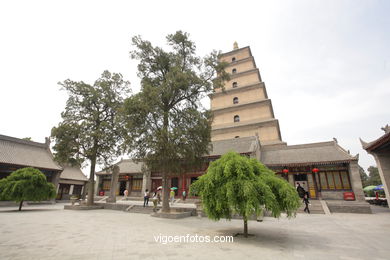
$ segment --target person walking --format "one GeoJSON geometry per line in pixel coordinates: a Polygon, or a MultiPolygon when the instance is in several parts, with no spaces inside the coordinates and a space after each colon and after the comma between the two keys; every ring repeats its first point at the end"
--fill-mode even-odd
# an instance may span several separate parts
{"type": "Polygon", "coordinates": [[[298,183],[296,189],[298,193],[300,198],[303,198],[305,193],[306,193],[305,189],[299,184],[301,183],[298,183]]]}
{"type": "Polygon", "coordinates": [[[307,191],[304,195],[303,199],[303,203],[305,203],[305,204],[304,212],[308,212],[306,213],[310,214],[310,211],[308,205],[309,207],[309,198],[308,193],[307,191]]]}
{"type": "Polygon", "coordinates": [[[149,193],[148,189],[146,189],[144,195],[144,203],[143,207],[148,206],[149,198],[149,193]]]}
{"type": "Polygon", "coordinates": [[[128,189],[124,190],[124,199],[126,200],[128,196],[128,190],[126,190],[128,189]]]}

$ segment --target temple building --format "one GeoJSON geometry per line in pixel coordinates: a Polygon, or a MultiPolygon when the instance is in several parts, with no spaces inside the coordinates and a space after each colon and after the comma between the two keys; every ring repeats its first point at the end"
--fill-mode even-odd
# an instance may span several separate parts
{"type": "Polygon", "coordinates": [[[361,140],[362,145],[365,150],[374,157],[377,164],[379,173],[384,189],[387,201],[390,201],[390,195],[389,191],[390,187],[390,126],[387,125],[381,129],[386,133],[374,141],[368,143],[361,140]]]}
{"type": "MultiPolygon", "coordinates": [[[[178,187],[178,195],[184,190],[188,192],[189,187],[198,177],[206,172],[209,162],[218,158],[225,153],[232,150],[244,155],[257,159],[275,171],[280,177],[285,179],[293,185],[301,184],[309,193],[311,198],[329,200],[344,200],[347,193],[352,200],[365,201],[359,172],[358,155],[353,156],[339,145],[336,139],[324,142],[294,145],[288,145],[282,139],[279,123],[274,114],[271,100],[267,94],[265,83],[263,82],[251,51],[250,47],[238,48],[236,42],[233,50],[220,56],[221,61],[228,63],[226,71],[231,74],[231,79],[226,82],[223,89],[218,89],[209,95],[213,117],[211,137],[213,147],[205,157],[205,163],[203,167],[178,176],[171,177],[171,187],[178,187]]],[[[142,189],[154,190],[161,185],[161,175],[157,172],[149,172],[145,171],[143,176],[144,180],[142,189]]],[[[124,170],[120,170],[120,175],[131,176],[124,170]]],[[[134,174],[141,174],[140,170],[134,174]]],[[[104,185],[102,181],[97,185],[104,185]]]]}
{"type": "Polygon", "coordinates": [[[47,137],[45,143],[40,143],[28,140],[11,137],[10,136],[0,135],[0,179],[5,178],[18,169],[28,167],[32,167],[37,169],[44,173],[48,182],[52,182],[57,189],[57,200],[68,200],[72,194],[80,197],[85,195],[85,186],[88,180],[78,167],[68,166],[62,166],[53,160],[54,159],[50,149],[50,141],[47,137]]]}

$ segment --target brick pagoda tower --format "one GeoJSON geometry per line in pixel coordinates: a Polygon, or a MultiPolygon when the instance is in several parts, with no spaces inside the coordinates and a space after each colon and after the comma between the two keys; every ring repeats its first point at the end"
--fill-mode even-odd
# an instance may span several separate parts
{"type": "Polygon", "coordinates": [[[280,132],[278,120],[274,116],[271,100],[268,98],[264,82],[262,82],[259,70],[256,66],[254,58],[251,53],[250,47],[239,48],[235,42],[233,51],[222,54],[220,60],[229,63],[226,69],[231,75],[231,79],[225,83],[225,90],[218,90],[210,95],[211,104],[211,108],[214,117],[212,125],[212,141],[214,141],[258,135],[261,143],[265,145],[270,144],[283,144],[280,132]]]}

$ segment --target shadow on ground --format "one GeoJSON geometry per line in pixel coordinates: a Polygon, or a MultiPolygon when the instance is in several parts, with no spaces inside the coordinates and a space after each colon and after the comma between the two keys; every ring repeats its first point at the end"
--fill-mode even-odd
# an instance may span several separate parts
{"type": "Polygon", "coordinates": [[[26,208],[25,210],[23,207],[21,211],[19,211],[17,207],[16,209],[12,209],[2,210],[0,208],[0,214],[3,213],[9,213],[11,212],[16,213],[20,213],[27,212],[25,213],[32,212],[36,212],[53,211],[59,211],[63,209],[54,209],[38,208],[26,208]]]}

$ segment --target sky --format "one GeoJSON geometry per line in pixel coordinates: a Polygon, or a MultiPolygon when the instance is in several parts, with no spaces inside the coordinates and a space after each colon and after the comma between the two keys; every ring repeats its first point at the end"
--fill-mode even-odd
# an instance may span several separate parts
{"type": "Polygon", "coordinates": [[[283,141],[290,145],[337,140],[339,144],[353,155],[359,154],[359,163],[365,170],[376,162],[361,147],[359,138],[368,141],[375,140],[384,133],[380,128],[390,123],[390,14],[390,1],[331,0],[327,1],[312,0],[234,1],[170,1],[116,1],[71,1],[22,1],[0,1],[0,134],[20,138],[29,137],[40,143],[61,120],[60,113],[64,110],[67,95],[57,83],[69,79],[92,84],[104,70],[120,73],[131,82],[132,93],[136,93],[140,88],[137,76],[137,61],[130,59],[129,53],[132,49],[131,38],[138,35],[158,46],[166,46],[165,36],[180,30],[187,32],[196,44],[198,55],[204,56],[214,50],[225,52],[232,51],[234,40],[241,47],[250,46],[273,106],[275,116],[279,121],[283,141]]]}

